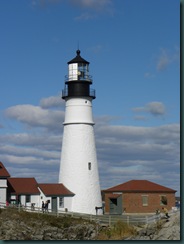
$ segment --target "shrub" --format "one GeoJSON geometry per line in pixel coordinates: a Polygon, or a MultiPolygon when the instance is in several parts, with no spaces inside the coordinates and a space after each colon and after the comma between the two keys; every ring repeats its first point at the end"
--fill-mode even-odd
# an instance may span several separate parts
{"type": "Polygon", "coordinates": [[[132,235],[134,235],[136,233],[135,229],[131,226],[130,226],[122,221],[117,221],[112,227],[108,227],[104,229],[103,229],[99,232],[98,239],[101,240],[121,240],[126,237],[132,235]]]}

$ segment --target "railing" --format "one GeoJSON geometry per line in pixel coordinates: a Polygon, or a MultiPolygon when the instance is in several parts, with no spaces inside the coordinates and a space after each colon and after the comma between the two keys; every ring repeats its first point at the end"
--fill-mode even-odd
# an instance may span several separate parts
{"type": "MultiPolygon", "coordinates": [[[[22,211],[35,212],[39,214],[47,214],[59,217],[62,216],[70,216],[74,218],[79,218],[88,220],[93,221],[95,221],[101,225],[106,226],[112,226],[118,221],[122,221],[128,224],[129,225],[143,225],[153,223],[158,221],[165,216],[161,213],[162,214],[142,215],[134,215],[130,214],[116,215],[96,215],[77,213],[73,212],[59,211],[53,211],[49,208],[48,211],[43,212],[42,208],[34,207],[23,206],[12,204],[8,205],[7,207],[5,203],[0,203],[0,208],[10,209],[11,208],[17,209],[18,211],[22,211]]],[[[170,211],[169,214],[171,216],[181,210],[178,209],[176,210],[170,211]]]]}

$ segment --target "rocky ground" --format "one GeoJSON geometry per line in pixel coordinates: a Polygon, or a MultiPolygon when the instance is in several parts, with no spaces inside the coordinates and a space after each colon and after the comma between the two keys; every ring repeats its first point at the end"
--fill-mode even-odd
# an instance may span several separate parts
{"type": "MultiPolygon", "coordinates": [[[[102,229],[102,227],[94,222],[87,221],[80,219],[73,219],[70,217],[59,217],[59,218],[48,215],[33,213],[22,212],[6,210],[2,211],[0,208],[0,240],[113,240],[113,236],[109,237],[106,235],[103,239],[99,239],[100,235],[99,234],[102,229]]],[[[139,227],[135,227],[136,231],[133,231],[134,235],[127,238],[123,240],[180,240],[180,213],[178,212],[171,216],[168,222],[163,217],[159,222],[139,227]]],[[[108,226],[104,233],[109,233],[110,228],[108,226]]],[[[119,236],[117,240],[122,240],[119,236]]]]}
{"type": "Polygon", "coordinates": [[[24,213],[2,211],[0,215],[0,240],[92,240],[96,237],[98,232],[98,228],[96,224],[79,220],[75,220],[68,218],[62,217],[64,218],[58,218],[47,215],[43,216],[43,214],[32,214],[28,215],[24,213]]]}
{"type": "Polygon", "coordinates": [[[163,217],[159,222],[151,224],[149,224],[142,228],[137,229],[137,235],[126,238],[126,240],[180,240],[180,212],[178,212],[173,214],[172,214],[169,219],[169,221],[163,217]]]}

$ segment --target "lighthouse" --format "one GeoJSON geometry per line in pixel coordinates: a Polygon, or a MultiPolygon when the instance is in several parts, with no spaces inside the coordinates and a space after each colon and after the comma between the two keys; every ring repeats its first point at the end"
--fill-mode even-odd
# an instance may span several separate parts
{"type": "Polygon", "coordinates": [[[75,194],[68,205],[68,210],[74,212],[91,214],[102,213],[101,207],[102,207],[101,193],[100,188],[97,158],[94,131],[94,124],[92,110],[92,100],[96,98],[95,94],[95,90],[90,88],[92,84],[92,77],[89,73],[89,62],[82,58],[80,54],[80,50],[77,50],[75,58],[68,62],[68,75],[65,76],[65,87],[62,93],[62,97],[65,101],[66,106],[65,109],[65,116],[63,134],[59,179],[59,183],[61,183],[75,194]]]}

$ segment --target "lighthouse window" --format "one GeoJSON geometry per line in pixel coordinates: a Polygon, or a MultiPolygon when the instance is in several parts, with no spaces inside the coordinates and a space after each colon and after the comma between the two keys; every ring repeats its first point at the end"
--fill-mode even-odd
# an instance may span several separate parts
{"type": "Polygon", "coordinates": [[[88,170],[91,170],[91,162],[89,162],[88,165],[88,170]]]}
{"type": "Polygon", "coordinates": [[[78,76],[79,80],[82,79],[87,79],[88,77],[88,65],[81,63],[79,63],[78,66],[78,76]]]}

